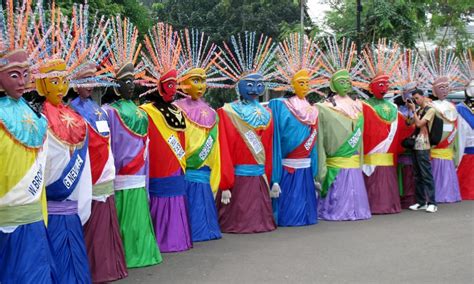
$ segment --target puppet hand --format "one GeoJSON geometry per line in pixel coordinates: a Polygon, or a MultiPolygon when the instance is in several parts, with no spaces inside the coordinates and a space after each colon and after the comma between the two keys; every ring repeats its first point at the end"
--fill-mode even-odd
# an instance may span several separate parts
{"type": "Polygon", "coordinates": [[[281,188],[278,183],[274,183],[272,186],[271,190],[270,191],[270,197],[273,198],[278,198],[281,192],[281,188]]]}
{"type": "Polygon", "coordinates": [[[224,190],[222,193],[221,199],[221,203],[225,204],[226,205],[230,203],[231,195],[231,194],[230,190],[224,190]]]}

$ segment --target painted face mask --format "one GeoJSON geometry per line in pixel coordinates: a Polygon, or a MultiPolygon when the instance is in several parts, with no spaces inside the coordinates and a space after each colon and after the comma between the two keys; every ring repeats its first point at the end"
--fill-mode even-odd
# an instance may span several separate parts
{"type": "Polygon", "coordinates": [[[449,92],[449,81],[448,77],[443,77],[445,76],[436,78],[433,84],[433,94],[440,100],[444,100],[447,96],[449,92]]]}
{"type": "Polygon", "coordinates": [[[191,96],[192,99],[195,100],[199,99],[205,93],[207,88],[206,79],[207,78],[205,70],[201,68],[194,68],[188,72],[185,76],[187,77],[183,82],[183,92],[191,96]]]}
{"type": "Polygon", "coordinates": [[[263,76],[257,73],[252,73],[240,79],[237,86],[239,95],[245,100],[249,101],[258,100],[259,96],[263,95],[265,90],[265,86],[263,82],[263,76]]]}
{"type": "Polygon", "coordinates": [[[29,70],[28,57],[27,53],[23,50],[18,49],[11,52],[4,56],[0,60],[4,63],[0,63],[0,91],[5,91],[7,95],[13,98],[18,99],[22,96],[26,89],[29,81],[29,77],[30,73],[29,70]]]}
{"type": "Polygon", "coordinates": [[[46,66],[38,68],[41,74],[54,73],[49,77],[37,79],[35,80],[37,92],[42,96],[45,96],[47,101],[56,106],[62,103],[62,99],[66,94],[68,90],[69,86],[69,80],[66,76],[66,63],[61,59],[57,59],[50,61],[46,66]]]}
{"type": "MultiPolygon", "coordinates": [[[[80,80],[89,78],[94,76],[96,71],[96,64],[90,62],[86,64],[85,65],[74,77],[75,80],[80,80]]],[[[92,95],[93,91],[93,87],[80,87],[80,86],[74,88],[75,92],[79,94],[80,97],[84,99],[88,98],[92,95]]]]}
{"type": "Polygon", "coordinates": [[[296,95],[301,99],[305,98],[308,93],[310,89],[309,84],[310,76],[308,70],[302,70],[298,71],[292,78],[291,84],[296,95]]]}
{"type": "Polygon", "coordinates": [[[134,65],[131,63],[127,63],[117,72],[116,79],[116,83],[119,84],[119,87],[114,87],[114,92],[119,96],[125,99],[133,99],[134,95],[135,84],[134,81],[134,65]]]}
{"type": "Polygon", "coordinates": [[[342,70],[339,70],[333,74],[330,80],[330,89],[334,92],[341,96],[346,96],[352,89],[352,83],[350,79],[350,76],[348,71],[344,69],[340,69],[342,70]]]}
{"type": "Polygon", "coordinates": [[[177,89],[177,71],[173,69],[164,74],[160,79],[159,88],[159,93],[162,97],[165,102],[170,102],[174,101],[177,89]]]}
{"type": "Polygon", "coordinates": [[[389,88],[389,76],[382,73],[374,77],[370,83],[369,86],[371,93],[378,99],[382,99],[387,92],[389,88]]]}

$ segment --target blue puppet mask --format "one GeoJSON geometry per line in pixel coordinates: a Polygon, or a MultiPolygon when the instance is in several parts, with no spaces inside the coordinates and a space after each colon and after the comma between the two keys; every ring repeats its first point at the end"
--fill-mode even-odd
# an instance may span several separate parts
{"type": "Polygon", "coordinates": [[[245,100],[250,101],[257,100],[259,96],[263,95],[265,90],[265,86],[263,80],[263,76],[257,73],[252,73],[240,79],[237,85],[237,90],[240,96],[245,100]]]}

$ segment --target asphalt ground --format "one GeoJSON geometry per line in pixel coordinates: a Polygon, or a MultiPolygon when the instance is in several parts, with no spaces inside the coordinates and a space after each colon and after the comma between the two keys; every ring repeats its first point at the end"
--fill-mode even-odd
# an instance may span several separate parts
{"type": "Polygon", "coordinates": [[[346,222],[331,222],[321,221],[316,225],[304,227],[280,227],[275,231],[267,233],[243,235],[224,234],[222,239],[213,241],[194,243],[194,249],[179,253],[163,254],[164,261],[161,265],[129,270],[129,277],[117,283],[322,283],[474,283],[474,201],[464,201],[456,204],[441,204],[437,213],[415,212],[405,210],[399,214],[373,216],[371,220],[346,222]]]}

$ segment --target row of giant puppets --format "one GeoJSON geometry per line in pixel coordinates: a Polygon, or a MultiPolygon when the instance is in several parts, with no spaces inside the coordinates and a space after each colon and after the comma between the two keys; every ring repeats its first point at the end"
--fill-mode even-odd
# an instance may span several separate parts
{"type": "Polygon", "coordinates": [[[444,124],[442,141],[431,150],[437,202],[456,202],[474,197],[473,165],[474,142],[473,65],[470,53],[439,49],[422,55],[383,40],[366,47],[358,58],[353,42],[326,38],[318,41],[295,33],[279,43],[250,31],[232,37],[228,42],[216,45],[204,34],[192,29],[176,31],[168,24],[158,23],[140,40],[138,31],[128,19],[119,17],[109,18],[89,14],[87,5],[75,5],[69,19],[56,6],[45,11],[40,3],[34,7],[26,0],[17,7],[9,0],[0,13],[0,283],[83,283],[113,281],[127,276],[127,269],[162,263],[161,253],[190,250],[195,242],[221,238],[221,233],[255,233],[275,230],[277,226],[300,226],[316,224],[319,220],[358,220],[371,218],[371,214],[393,214],[415,203],[415,186],[409,154],[400,143],[414,131],[405,123],[408,113],[405,105],[398,106],[383,97],[389,92],[405,100],[414,89],[433,90],[433,105],[444,124]],[[239,98],[215,111],[202,99],[208,88],[232,88],[239,98]],[[101,106],[90,98],[95,89],[114,89],[115,101],[101,106]],[[284,97],[271,100],[268,107],[259,103],[259,96],[269,89],[287,93],[284,97]],[[445,99],[450,90],[465,90],[466,100],[456,106],[445,99]],[[137,107],[135,84],[142,86],[147,103],[137,107]],[[22,97],[25,91],[44,101],[36,108],[22,97]],[[324,97],[322,102],[312,105],[305,98],[312,91],[324,97]],[[75,98],[66,105],[63,98],[68,92],[75,98]],[[348,93],[371,96],[361,101],[348,93]]]}

